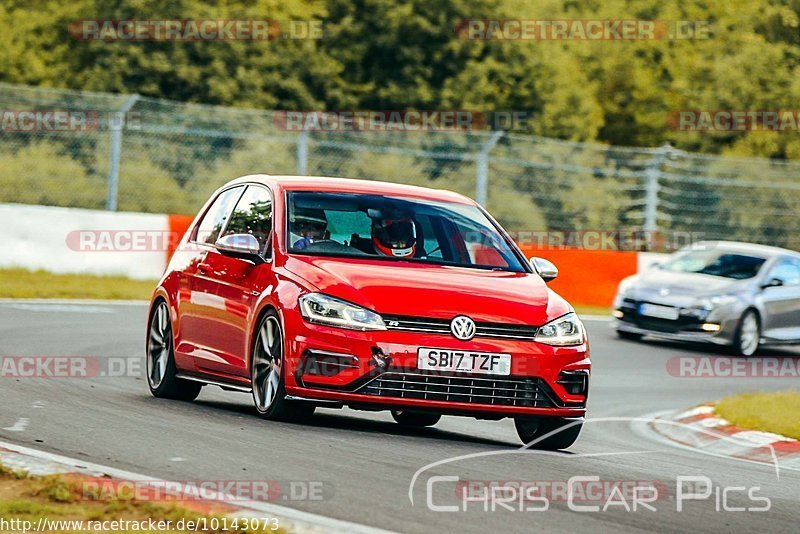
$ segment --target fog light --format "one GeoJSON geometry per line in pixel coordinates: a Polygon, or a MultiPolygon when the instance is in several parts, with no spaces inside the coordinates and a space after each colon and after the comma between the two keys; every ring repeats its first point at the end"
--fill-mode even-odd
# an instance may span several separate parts
{"type": "Polygon", "coordinates": [[[709,332],[716,332],[720,331],[721,327],[719,324],[711,323],[705,323],[701,325],[701,329],[704,331],[709,332]]]}
{"type": "Polygon", "coordinates": [[[334,376],[347,369],[359,369],[358,357],[348,354],[338,353],[315,349],[310,349],[305,351],[297,368],[297,376],[308,375],[329,377],[334,376]]]}
{"type": "Polygon", "coordinates": [[[614,310],[613,312],[612,310],[612,315],[617,318],[621,318],[625,315],[624,314],[621,310],[614,310]]]}
{"type": "Polygon", "coordinates": [[[589,372],[585,370],[579,370],[575,371],[562,371],[559,376],[557,383],[562,385],[569,395],[581,395],[586,396],[588,389],[589,372]]]}

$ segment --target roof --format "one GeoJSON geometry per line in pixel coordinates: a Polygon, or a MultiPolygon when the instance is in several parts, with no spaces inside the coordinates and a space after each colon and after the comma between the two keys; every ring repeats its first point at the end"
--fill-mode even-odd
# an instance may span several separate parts
{"type": "Polygon", "coordinates": [[[364,179],[355,179],[315,176],[274,176],[262,174],[255,174],[241,177],[231,182],[257,182],[278,187],[283,190],[358,193],[400,196],[430,200],[453,202],[465,204],[474,204],[473,200],[461,194],[451,191],[364,179]]]}
{"type": "Polygon", "coordinates": [[[792,250],[771,246],[751,243],[730,241],[704,241],[690,246],[699,247],[707,247],[711,248],[718,247],[733,251],[745,253],[756,254],[767,257],[771,257],[779,255],[791,255],[800,257],[800,253],[792,250]]]}

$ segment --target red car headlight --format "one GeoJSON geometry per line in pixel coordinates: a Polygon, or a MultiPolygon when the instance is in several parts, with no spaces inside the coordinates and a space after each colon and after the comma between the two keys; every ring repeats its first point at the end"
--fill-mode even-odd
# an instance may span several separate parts
{"type": "Polygon", "coordinates": [[[534,339],[537,342],[554,346],[571,346],[580,345],[585,342],[585,328],[575,313],[569,313],[540,327],[534,339]]]}
{"type": "Polygon", "coordinates": [[[310,322],[343,328],[358,330],[386,330],[386,325],[380,315],[363,307],[320,293],[306,293],[299,298],[299,305],[302,316],[310,322]]]}

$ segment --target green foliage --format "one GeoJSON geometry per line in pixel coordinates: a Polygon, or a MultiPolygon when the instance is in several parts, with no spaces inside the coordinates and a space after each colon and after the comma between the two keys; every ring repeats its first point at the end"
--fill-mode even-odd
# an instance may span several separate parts
{"type": "Polygon", "coordinates": [[[798,143],[788,134],[762,144],[759,132],[712,135],[672,131],[666,123],[670,111],[684,109],[794,109],[800,95],[800,5],[797,1],[753,0],[662,2],[655,0],[609,0],[601,2],[498,0],[298,0],[277,3],[269,0],[177,0],[166,4],[158,0],[73,0],[7,0],[0,8],[0,80],[15,83],[126,93],[179,100],[264,109],[429,109],[522,110],[535,118],[517,131],[548,136],[621,145],[658,146],[667,141],[680,148],[716,153],[727,152],[782,158],[798,158],[798,143]],[[315,40],[160,42],[108,42],[75,40],[68,32],[69,23],[82,19],[124,19],[130,18],[323,20],[323,39],[315,40]],[[460,39],[454,27],[469,18],[626,19],[709,21],[709,39],[613,41],[481,41],[460,39]]]}
{"type": "Polygon", "coordinates": [[[84,167],[67,153],[60,152],[58,146],[47,142],[38,142],[24,147],[14,152],[0,152],[0,167],[3,177],[0,192],[0,202],[10,202],[30,204],[40,204],[69,207],[102,208],[104,204],[104,198],[97,192],[105,190],[106,177],[90,176],[84,167]]]}

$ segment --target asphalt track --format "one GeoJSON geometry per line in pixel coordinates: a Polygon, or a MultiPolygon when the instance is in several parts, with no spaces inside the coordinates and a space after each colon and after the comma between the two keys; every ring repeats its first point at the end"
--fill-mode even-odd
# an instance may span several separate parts
{"type": "MultiPolygon", "coordinates": [[[[705,455],[665,443],[626,419],[689,406],[737,392],[797,388],[797,379],[678,378],[667,373],[667,363],[672,357],[720,354],[708,348],[665,342],[637,343],[617,340],[606,321],[587,320],[594,364],[588,422],[578,443],[567,452],[550,454],[521,453],[511,420],[494,422],[446,416],[435,428],[409,432],[394,424],[388,414],[321,409],[308,425],[267,422],[257,418],[248,395],[207,387],[193,404],[151,398],[144,379],[134,370],[118,377],[72,378],[0,378],[0,440],[169,480],[267,480],[302,488],[310,481],[323,488],[321,499],[278,499],[280,505],[369,526],[404,532],[520,532],[524,531],[673,532],[796,532],[800,521],[800,472],[781,469],[779,479],[773,467],[705,455]],[[601,511],[575,512],[563,498],[552,497],[546,511],[520,511],[519,502],[487,512],[479,502],[469,503],[467,512],[440,512],[428,510],[428,482],[432,484],[431,500],[436,505],[456,505],[455,485],[430,476],[458,476],[460,481],[565,481],[576,476],[596,476],[605,481],[644,481],[662,488],[652,510],[639,506],[635,512],[615,505],[602,512],[604,499],[577,505],[601,505],[601,511]],[[681,512],[677,512],[676,485],[678,476],[709,477],[715,487],[708,500],[685,502],[681,512]],[[730,487],[744,488],[770,500],[769,511],[720,511],[723,507],[748,509],[765,505],[730,487]],[[416,472],[429,464],[464,456],[420,472],[409,497],[409,485],[416,472]]],[[[0,302],[0,356],[91,356],[101,361],[110,358],[142,359],[146,307],[138,304],[25,304],[0,302]]],[[[798,356],[798,351],[765,349],[760,355],[798,356]]],[[[524,506],[542,508],[543,502],[528,502],[524,506]]]]}

